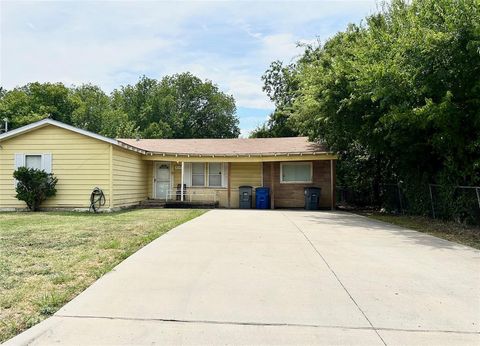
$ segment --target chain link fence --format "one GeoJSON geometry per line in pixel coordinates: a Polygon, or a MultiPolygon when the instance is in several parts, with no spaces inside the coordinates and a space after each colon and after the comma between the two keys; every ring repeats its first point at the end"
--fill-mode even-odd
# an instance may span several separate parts
{"type": "Polygon", "coordinates": [[[377,199],[372,189],[359,190],[343,186],[337,186],[337,202],[338,206],[367,208],[380,207],[389,212],[404,214],[426,215],[436,219],[452,220],[457,222],[480,225],[480,186],[446,186],[434,184],[429,184],[421,185],[415,189],[399,184],[383,184],[377,193],[378,197],[377,199]]]}

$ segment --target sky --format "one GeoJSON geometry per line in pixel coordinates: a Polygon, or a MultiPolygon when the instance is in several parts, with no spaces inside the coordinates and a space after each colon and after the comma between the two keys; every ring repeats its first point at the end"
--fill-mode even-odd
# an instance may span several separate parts
{"type": "Polygon", "coordinates": [[[366,16],[377,10],[377,0],[295,1],[36,1],[0,1],[0,85],[8,89],[31,82],[62,82],[67,85],[96,84],[108,93],[122,85],[133,84],[143,75],[159,79],[166,75],[188,71],[201,78],[213,81],[224,92],[234,96],[243,136],[265,121],[274,107],[262,89],[261,77],[272,61],[293,62],[302,52],[297,43],[309,43],[318,39],[323,42],[336,33],[345,29],[348,23],[359,23],[366,16]]]}

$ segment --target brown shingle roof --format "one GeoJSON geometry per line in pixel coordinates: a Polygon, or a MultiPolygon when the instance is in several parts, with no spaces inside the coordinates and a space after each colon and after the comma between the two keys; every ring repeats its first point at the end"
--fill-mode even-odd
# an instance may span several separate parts
{"type": "Polygon", "coordinates": [[[194,155],[222,155],[226,156],[247,155],[293,154],[301,154],[326,153],[327,149],[323,145],[313,142],[309,142],[307,137],[284,137],[282,138],[254,138],[244,139],[240,138],[232,139],[142,139],[138,140],[134,139],[119,139],[117,140],[129,145],[149,152],[171,154],[194,155]]]}

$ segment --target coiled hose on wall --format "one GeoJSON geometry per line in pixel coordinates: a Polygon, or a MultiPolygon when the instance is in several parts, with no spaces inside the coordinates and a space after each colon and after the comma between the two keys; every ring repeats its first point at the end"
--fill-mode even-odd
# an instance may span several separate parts
{"type": "Polygon", "coordinates": [[[90,206],[89,211],[92,211],[96,213],[99,211],[100,207],[104,206],[106,202],[106,200],[105,196],[103,192],[99,187],[95,187],[92,192],[90,198],[90,206]]]}

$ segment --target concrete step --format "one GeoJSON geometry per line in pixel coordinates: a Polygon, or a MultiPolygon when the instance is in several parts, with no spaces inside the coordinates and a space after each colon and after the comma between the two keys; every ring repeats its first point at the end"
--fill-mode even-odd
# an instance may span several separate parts
{"type": "Polygon", "coordinates": [[[140,201],[140,206],[144,208],[164,208],[166,203],[165,202],[164,200],[148,199],[150,200],[145,200],[141,202],[140,201]]]}

